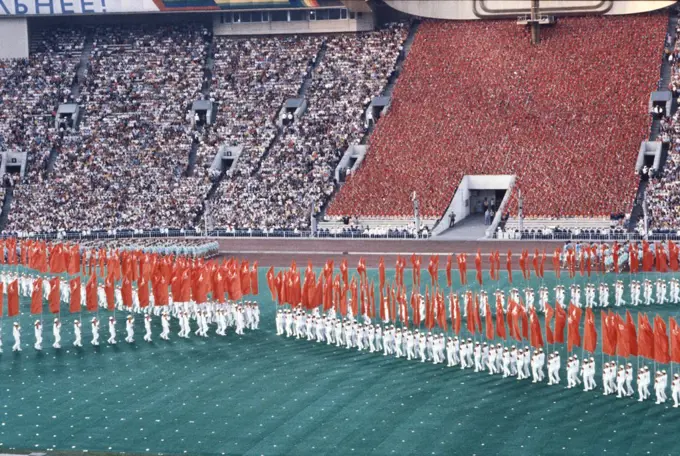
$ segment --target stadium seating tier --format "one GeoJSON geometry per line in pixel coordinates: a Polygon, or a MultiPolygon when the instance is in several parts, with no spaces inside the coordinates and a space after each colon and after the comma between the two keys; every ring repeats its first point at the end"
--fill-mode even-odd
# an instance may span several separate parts
{"type": "Polygon", "coordinates": [[[633,170],[640,142],[648,136],[650,122],[646,110],[649,94],[657,84],[667,20],[663,13],[625,17],[560,18],[556,26],[542,29],[542,44],[533,46],[526,31],[511,21],[467,22],[425,22],[419,29],[396,88],[389,113],[380,122],[371,138],[369,152],[360,170],[348,180],[330,206],[329,215],[402,216],[412,213],[411,192],[417,191],[424,216],[441,216],[463,175],[516,174],[524,197],[524,213],[531,216],[596,216],[629,211],[639,182],[633,170]]]}

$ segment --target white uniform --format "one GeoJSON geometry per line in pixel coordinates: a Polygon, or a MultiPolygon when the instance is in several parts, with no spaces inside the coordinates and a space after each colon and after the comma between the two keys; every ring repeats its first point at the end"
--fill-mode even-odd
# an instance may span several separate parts
{"type": "Polygon", "coordinates": [[[665,402],[665,396],[664,391],[665,387],[663,379],[663,376],[661,372],[657,372],[655,376],[654,387],[656,399],[656,403],[657,405],[665,402]]]}
{"type": "Polygon", "coordinates": [[[77,347],[82,347],[82,337],[80,323],[77,319],[74,323],[74,337],[75,337],[73,346],[77,347]]]}
{"type": "Polygon", "coordinates": [[[35,350],[40,351],[42,350],[42,344],[43,340],[42,333],[42,325],[40,321],[37,321],[34,326],[35,343],[34,346],[35,350]]]}
{"type": "MultiPolygon", "coordinates": [[[[453,339],[449,337],[446,344],[447,367],[451,367],[455,365],[454,360],[454,351],[455,345],[453,339]]],[[[407,359],[411,360],[410,352],[407,341],[407,359]]]]}
{"type": "Polygon", "coordinates": [[[497,355],[497,351],[495,346],[491,345],[490,349],[489,350],[489,355],[487,363],[487,366],[489,371],[489,375],[493,375],[493,374],[497,373],[496,362],[497,355]]]}
{"type": "Polygon", "coordinates": [[[144,323],[145,331],[144,340],[148,342],[152,342],[151,318],[151,316],[147,314],[144,318],[144,323]]]}
{"type": "Polygon", "coordinates": [[[15,351],[22,351],[21,348],[21,335],[20,326],[16,323],[15,322],[13,329],[14,344],[12,350],[15,351]]]}
{"type": "Polygon", "coordinates": [[[653,286],[651,281],[647,279],[647,280],[644,281],[643,286],[645,305],[650,305],[654,303],[653,296],[653,286]]]}
{"type": "Polygon", "coordinates": [[[662,279],[657,279],[656,285],[657,303],[660,304],[664,304],[668,302],[667,295],[667,287],[666,282],[662,279]]]}
{"type": "Polygon", "coordinates": [[[61,337],[60,333],[61,327],[61,323],[56,317],[53,324],[53,335],[54,339],[53,348],[57,349],[61,348],[60,341],[61,343],[61,337]]]}
{"type": "Polygon", "coordinates": [[[601,283],[599,288],[600,292],[599,299],[601,308],[602,307],[608,307],[609,303],[609,285],[605,283],[601,283]]]}
{"type": "Polygon", "coordinates": [[[116,338],[115,319],[112,317],[110,317],[108,325],[109,335],[109,339],[106,341],[110,344],[116,344],[116,338]]]}
{"type": "Polygon", "coordinates": [[[559,384],[560,380],[559,374],[560,366],[560,356],[556,351],[552,356],[551,360],[549,362],[549,377],[550,379],[549,384],[553,385],[554,384],[559,384]]]}
{"type": "Polygon", "coordinates": [[[135,320],[131,317],[133,316],[129,316],[125,322],[125,332],[127,333],[125,337],[125,342],[129,343],[130,344],[134,342],[135,341],[134,336],[135,338],[135,320]]]}
{"type": "Polygon", "coordinates": [[[677,409],[680,405],[680,376],[679,374],[675,374],[671,385],[672,397],[674,403],[673,407],[677,409]]]}
{"type": "Polygon", "coordinates": [[[474,372],[478,372],[484,370],[482,363],[482,350],[480,344],[477,342],[474,348],[473,354],[474,358],[474,372]]]}
{"type": "Polygon", "coordinates": [[[617,398],[621,398],[626,396],[625,383],[625,379],[626,375],[624,366],[620,366],[616,374],[616,386],[617,398]]]}
{"type": "Polygon", "coordinates": [[[555,292],[556,300],[559,305],[564,308],[565,306],[565,293],[564,286],[560,285],[559,284],[556,288],[555,286],[555,292]]]}
{"type": "Polygon", "coordinates": [[[547,303],[548,305],[549,295],[548,288],[546,287],[541,287],[539,290],[539,309],[541,312],[545,312],[546,308],[547,303]]]}
{"type": "Polygon", "coordinates": [[[276,326],[276,335],[280,336],[284,334],[284,315],[282,311],[283,310],[278,310],[276,314],[275,322],[276,326]]]}
{"type": "Polygon", "coordinates": [[[516,371],[518,380],[520,380],[525,379],[523,365],[524,367],[524,352],[520,349],[518,353],[516,354],[515,363],[516,371]]]}
{"type": "Polygon", "coordinates": [[[506,347],[503,351],[502,356],[502,370],[503,372],[502,377],[505,378],[511,375],[510,365],[511,363],[511,358],[510,353],[506,347]]]}
{"type": "Polygon", "coordinates": [[[168,314],[164,312],[163,313],[161,319],[162,328],[162,332],[160,336],[163,340],[169,340],[170,327],[170,323],[168,314]]]}
{"type": "Polygon", "coordinates": [[[672,278],[670,281],[670,293],[671,297],[670,298],[672,303],[675,304],[679,304],[680,302],[680,283],[677,278],[672,278]]]}
{"type": "Polygon", "coordinates": [[[256,330],[259,329],[260,317],[260,311],[259,307],[257,303],[253,303],[252,306],[252,330],[256,330]]]}
{"type": "Polygon", "coordinates": [[[615,306],[619,307],[626,304],[625,300],[623,299],[624,289],[623,281],[619,280],[615,283],[615,306]]]}
{"type": "Polygon", "coordinates": [[[625,379],[626,383],[626,396],[631,397],[634,393],[634,391],[632,387],[633,375],[633,369],[631,364],[629,363],[626,367],[625,373],[626,377],[625,379]]]}
{"type": "Polygon", "coordinates": [[[93,318],[91,324],[92,338],[91,343],[94,347],[99,345],[99,321],[95,318],[93,318]]]}

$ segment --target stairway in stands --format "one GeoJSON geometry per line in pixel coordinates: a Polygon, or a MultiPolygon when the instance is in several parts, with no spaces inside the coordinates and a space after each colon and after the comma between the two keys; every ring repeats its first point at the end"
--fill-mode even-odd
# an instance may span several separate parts
{"type": "MultiPolygon", "coordinates": [[[[207,45],[208,49],[206,61],[203,69],[204,73],[203,81],[201,91],[204,99],[209,99],[212,82],[212,77],[214,66],[214,49],[213,45],[214,41],[214,35],[210,33],[210,39],[207,45]]],[[[199,141],[192,141],[189,152],[187,167],[185,171],[185,176],[193,176],[197,158],[197,153],[199,145],[199,141]]],[[[203,134],[203,127],[196,126],[195,128],[199,135],[199,136],[203,134]]],[[[217,105],[215,105],[213,109],[217,109],[217,105]]]]}
{"type": "MultiPolygon", "coordinates": [[[[386,85],[381,93],[381,96],[390,97],[392,96],[397,81],[402,71],[405,60],[415,39],[415,36],[420,23],[419,21],[414,21],[409,28],[409,33],[403,44],[403,49],[397,60],[394,70],[390,76],[386,85]]],[[[366,144],[377,123],[377,122],[370,124],[360,143],[362,144],[366,144]]]]}
{"type": "Polygon", "coordinates": [[[9,187],[5,189],[5,193],[0,214],[0,231],[4,231],[5,226],[7,225],[12,202],[13,200],[13,187],[9,187]]]}
{"type": "MultiPolygon", "coordinates": [[[[319,49],[313,63],[310,67],[308,72],[299,88],[298,93],[298,98],[305,98],[308,90],[313,80],[313,76],[325,55],[327,47],[325,40],[324,40],[319,48],[319,49]]],[[[280,141],[280,137],[282,133],[282,128],[278,127],[275,136],[265,150],[256,166],[250,176],[257,174],[259,171],[262,163],[268,156],[273,146],[280,141]]]]}
{"type": "MultiPolygon", "coordinates": [[[[94,47],[94,30],[88,30],[86,34],[82,52],[79,61],[78,67],[76,71],[76,76],[73,81],[71,88],[71,97],[74,101],[79,99],[84,84],[89,74],[89,63],[94,47]]],[[[46,167],[46,174],[49,174],[53,172],[58,156],[58,149],[54,147],[50,150],[50,153],[46,167]]],[[[83,105],[79,115],[81,116],[79,121],[81,125],[85,116],[87,116],[87,112],[83,105]]]]}
{"type": "Polygon", "coordinates": [[[89,30],[86,34],[85,41],[79,64],[73,84],[71,88],[72,98],[75,99],[79,99],[83,83],[86,81],[89,71],[89,61],[94,48],[94,30],[89,30]]]}
{"type": "MultiPolygon", "coordinates": [[[[644,217],[643,204],[648,183],[648,179],[640,179],[640,181],[633,208],[631,212],[630,223],[628,228],[629,232],[633,232],[637,226],[638,222],[644,217]]],[[[657,90],[667,90],[671,79],[671,74],[672,66],[667,59],[662,57],[662,62],[660,72],[660,78],[657,86],[657,90]]],[[[669,15],[667,36],[673,37],[673,41],[668,47],[672,48],[677,40],[676,31],[676,27],[678,23],[678,14],[677,7],[674,6],[669,9],[669,15]]],[[[660,119],[653,118],[649,137],[649,141],[656,141],[660,134],[660,119]]],[[[667,152],[663,152],[659,170],[663,170],[667,156],[667,152]]]]}
{"type": "MultiPolygon", "coordinates": [[[[308,72],[298,90],[298,97],[304,98],[313,79],[313,75],[321,61],[323,60],[326,50],[326,44],[324,40],[316,54],[313,64],[310,67],[308,72]]],[[[206,196],[203,206],[196,216],[193,221],[193,226],[199,226],[205,212],[205,201],[212,201],[226,173],[223,171],[213,183],[206,196]]],[[[279,126],[274,137],[267,146],[253,170],[251,176],[259,172],[262,163],[268,156],[273,145],[279,141],[282,132],[279,126]]]]}

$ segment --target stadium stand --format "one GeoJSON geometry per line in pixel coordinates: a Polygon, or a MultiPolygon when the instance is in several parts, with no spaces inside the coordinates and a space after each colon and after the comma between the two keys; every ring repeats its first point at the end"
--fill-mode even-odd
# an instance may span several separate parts
{"type": "Polygon", "coordinates": [[[13,207],[9,217],[9,231],[44,231],[127,228],[183,227],[198,211],[209,184],[200,178],[191,178],[184,176],[191,141],[188,121],[188,104],[199,96],[208,41],[206,28],[191,25],[155,27],[98,27],[95,32],[93,53],[90,60],[91,70],[83,87],[79,103],[84,104],[87,113],[79,132],[73,134],[64,144],[52,173],[43,180],[34,180],[16,189],[13,207]]]}
{"type": "Polygon", "coordinates": [[[45,169],[52,149],[61,147],[61,141],[52,117],[58,104],[70,99],[76,69],[84,45],[84,33],[78,28],[72,29],[53,29],[46,33],[37,33],[30,59],[5,60],[0,62],[0,150],[16,150],[27,153],[28,171],[26,178],[30,180],[45,169]]]}
{"type": "MultiPolygon", "coordinates": [[[[94,33],[94,46],[78,103],[84,106],[86,114],[79,130],[61,132],[61,143],[53,172],[30,177],[15,192],[7,231],[18,232],[174,228],[191,227],[216,176],[210,168],[218,148],[224,145],[242,145],[244,151],[237,164],[220,183],[211,208],[215,226],[230,229],[309,229],[311,209],[317,212],[333,192],[332,174],[348,143],[360,141],[367,132],[361,116],[372,97],[380,94],[390,76],[409,29],[404,25],[393,25],[376,32],[346,35],[233,39],[215,38],[213,81],[208,97],[220,106],[215,124],[192,130],[189,103],[201,97],[203,69],[210,51],[205,28],[190,24],[181,26],[131,26],[120,28],[100,27],[94,33]],[[284,100],[298,95],[307,79],[311,79],[305,94],[309,105],[305,114],[293,124],[277,127],[274,121],[284,100]],[[198,143],[194,175],[186,175],[188,155],[194,137],[198,143]]],[[[75,46],[73,37],[65,36],[61,40],[76,51],[73,56],[82,54],[82,37],[75,46]]],[[[42,103],[54,109],[59,100],[53,99],[42,103]]]]}
{"type": "MultiPolygon", "coordinates": [[[[665,165],[661,171],[660,175],[650,176],[648,185],[645,190],[645,198],[648,206],[649,226],[655,233],[670,232],[677,232],[680,227],[680,112],[676,111],[671,117],[664,117],[661,121],[661,140],[668,145],[668,153],[665,165]]],[[[680,44],[676,38],[680,32],[680,25],[676,25],[675,45],[667,54],[666,58],[671,62],[671,81],[668,88],[676,98],[680,95],[680,44]]],[[[644,231],[644,220],[639,220],[638,227],[639,231],[644,231]]]]}
{"type": "MultiPolygon", "coordinates": [[[[629,211],[638,183],[633,167],[640,142],[649,132],[649,120],[644,106],[656,84],[667,16],[654,14],[631,17],[562,18],[554,28],[545,29],[541,46],[532,46],[526,31],[509,22],[426,22],[419,29],[396,88],[389,113],[380,122],[370,140],[370,150],[361,168],[342,188],[329,207],[328,214],[385,217],[412,214],[411,192],[417,191],[423,216],[440,217],[464,174],[516,174],[524,199],[524,214],[543,217],[600,216],[629,211]]],[[[511,202],[511,212],[516,211],[516,200],[511,202]]]]}
{"type": "Polygon", "coordinates": [[[247,179],[258,167],[262,156],[276,136],[277,130],[274,119],[284,100],[296,95],[321,45],[321,37],[307,36],[303,37],[266,37],[235,39],[220,37],[215,38],[213,78],[210,100],[219,104],[219,111],[215,124],[207,126],[200,137],[197,167],[205,169],[209,167],[220,146],[243,146],[243,152],[235,169],[229,173],[229,177],[240,176],[247,179]]]}
{"type": "Polygon", "coordinates": [[[307,110],[301,118],[283,127],[279,136],[272,144],[254,173],[241,173],[233,178],[223,181],[212,206],[215,226],[231,228],[263,230],[306,229],[310,228],[310,215],[319,211],[334,190],[333,173],[348,144],[359,142],[366,131],[362,121],[363,112],[373,96],[379,95],[394,67],[402,44],[408,33],[407,26],[399,24],[374,32],[331,36],[326,37],[325,52],[311,76],[312,81],[306,93],[308,104],[307,110]]]}

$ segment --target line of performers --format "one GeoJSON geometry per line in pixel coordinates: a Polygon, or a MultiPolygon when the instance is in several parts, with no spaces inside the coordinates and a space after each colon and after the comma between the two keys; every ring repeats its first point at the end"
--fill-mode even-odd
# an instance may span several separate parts
{"type": "MultiPolygon", "coordinates": [[[[633,306],[659,304],[680,304],[680,280],[672,278],[667,281],[660,278],[654,281],[647,279],[642,281],[632,280],[629,284],[629,302],[625,297],[626,286],[622,280],[617,280],[614,284],[614,297],[613,304],[617,307],[627,305],[633,306]]],[[[565,308],[569,302],[578,307],[608,307],[610,303],[610,285],[604,282],[597,285],[589,283],[582,288],[577,284],[571,284],[568,288],[563,285],[554,286],[553,293],[554,300],[565,308]]],[[[530,308],[535,308],[545,313],[546,305],[550,303],[550,293],[548,287],[542,286],[535,292],[533,288],[527,288],[523,290],[523,302],[530,308]]],[[[480,312],[483,317],[489,297],[487,291],[480,291],[480,312]]],[[[494,294],[497,302],[505,309],[506,295],[504,291],[498,289],[494,294]]],[[[509,293],[509,298],[520,303],[522,292],[518,288],[512,288],[509,293]]],[[[462,309],[466,317],[467,304],[462,309]]]]}
{"type": "MultiPolygon", "coordinates": [[[[134,343],[135,325],[135,314],[141,315],[144,327],[144,341],[152,343],[152,323],[154,317],[160,317],[162,331],[159,338],[169,340],[171,335],[172,319],[176,319],[180,329],[177,335],[182,338],[189,338],[192,331],[196,336],[208,337],[211,325],[215,325],[214,333],[220,336],[227,336],[227,328],[233,328],[236,334],[243,335],[245,329],[258,330],[260,321],[260,311],[258,303],[254,301],[233,302],[235,301],[198,303],[192,302],[173,302],[171,297],[168,306],[154,306],[152,296],[148,307],[140,307],[137,294],[133,292],[133,307],[124,306],[121,292],[118,287],[115,291],[115,310],[128,313],[125,323],[125,342],[134,343]]],[[[5,286],[17,279],[19,286],[19,296],[32,297],[34,277],[26,275],[17,276],[10,273],[1,273],[0,280],[5,286]]],[[[42,317],[33,323],[34,337],[34,349],[40,351],[43,347],[43,322],[42,317]]],[[[90,344],[96,346],[100,345],[100,327],[103,322],[96,316],[90,319],[91,337],[90,344]]],[[[61,338],[62,320],[56,316],[52,324],[53,348],[61,348],[61,338]]],[[[82,347],[83,331],[83,322],[76,318],[73,323],[73,347],[82,347]]],[[[112,314],[108,319],[108,338],[106,342],[111,345],[117,344],[117,320],[112,314]]],[[[21,337],[22,329],[18,321],[13,321],[12,333],[14,340],[12,351],[22,351],[21,337]]],[[[67,281],[61,281],[59,293],[61,303],[69,303],[72,290],[67,281]]],[[[107,301],[104,287],[100,285],[97,291],[98,306],[103,309],[107,309],[107,301]]],[[[48,299],[50,288],[49,281],[43,281],[44,298],[48,299]]],[[[85,285],[81,285],[81,302],[85,303],[85,285]]],[[[0,353],[2,353],[2,328],[0,324],[0,353]]]]}
{"type": "MultiPolygon", "coordinates": [[[[560,385],[561,357],[558,351],[546,354],[542,348],[532,350],[528,347],[506,346],[475,342],[469,338],[448,337],[444,334],[399,328],[392,325],[373,324],[365,315],[360,323],[350,315],[346,318],[338,318],[333,308],[324,315],[317,309],[307,312],[299,307],[295,309],[279,309],[275,317],[277,336],[292,337],[347,349],[353,349],[413,360],[438,364],[446,363],[447,367],[459,366],[463,369],[473,369],[475,373],[487,371],[490,375],[500,374],[503,378],[514,377],[518,380],[531,379],[533,384],[544,381],[547,373],[547,385],[560,385]]],[[[632,386],[634,373],[632,364],[617,366],[615,361],[604,363],[602,374],[604,395],[616,394],[617,398],[632,397],[634,393],[632,386]]],[[[573,354],[566,361],[566,377],[568,390],[583,385],[584,392],[596,389],[596,365],[594,357],[584,357],[582,361],[573,354]]],[[[651,375],[648,367],[642,365],[637,374],[638,402],[650,398],[651,375]]],[[[655,373],[654,385],[656,404],[661,404],[667,401],[668,376],[665,370],[660,370],[655,373]]],[[[670,388],[675,408],[680,407],[680,374],[674,374],[670,388]]]]}

